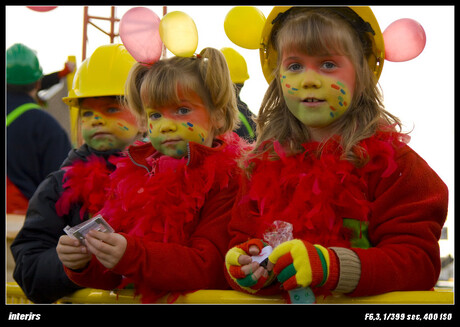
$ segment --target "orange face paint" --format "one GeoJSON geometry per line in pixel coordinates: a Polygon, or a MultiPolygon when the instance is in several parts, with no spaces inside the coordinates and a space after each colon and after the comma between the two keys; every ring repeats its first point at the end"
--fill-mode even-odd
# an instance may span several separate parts
{"type": "Polygon", "coordinates": [[[148,118],[149,136],[152,144],[157,150],[165,155],[177,158],[181,158],[187,154],[187,142],[194,142],[208,146],[212,146],[213,134],[213,130],[209,112],[202,100],[194,91],[184,94],[179,89],[178,94],[180,99],[179,103],[156,108],[146,108],[148,118]]]}
{"type": "Polygon", "coordinates": [[[87,98],[83,99],[80,105],[80,111],[81,127],[83,138],[90,147],[99,151],[105,151],[113,149],[123,150],[127,146],[133,142],[138,134],[139,130],[135,117],[128,109],[124,107],[113,97],[99,97],[95,98],[87,98]]]}

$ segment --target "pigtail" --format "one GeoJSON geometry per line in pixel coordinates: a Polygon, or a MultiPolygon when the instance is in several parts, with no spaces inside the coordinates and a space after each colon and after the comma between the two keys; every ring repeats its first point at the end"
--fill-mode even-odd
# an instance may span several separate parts
{"type": "Polygon", "coordinates": [[[131,69],[127,78],[125,85],[125,102],[127,106],[135,115],[142,127],[146,124],[146,117],[141,95],[141,88],[145,75],[149,68],[141,64],[137,63],[131,69]]]}
{"type": "Polygon", "coordinates": [[[201,52],[196,60],[198,60],[200,73],[211,100],[214,108],[218,114],[216,118],[220,120],[214,125],[219,126],[216,131],[216,135],[223,134],[236,128],[238,124],[238,112],[235,92],[226,60],[224,56],[219,50],[212,48],[204,48],[201,52]]]}

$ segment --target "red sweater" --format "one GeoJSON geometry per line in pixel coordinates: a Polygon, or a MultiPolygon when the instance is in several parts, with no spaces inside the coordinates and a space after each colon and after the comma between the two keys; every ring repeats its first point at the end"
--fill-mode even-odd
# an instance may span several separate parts
{"type": "Polygon", "coordinates": [[[127,248],[119,263],[112,269],[104,268],[95,257],[83,271],[74,271],[65,268],[67,274],[73,281],[81,286],[104,289],[113,289],[133,282],[136,291],[142,295],[143,302],[153,302],[168,292],[184,292],[202,289],[227,289],[223,268],[223,263],[229,240],[227,228],[230,218],[230,213],[238,187],[239,175],[235,159],[239,157],[244,146],[235,133],[224,138],[216,140],[212,148],[193,143],[189,143],[189,153],[187,159],[177,160],[162,156],[149,143],[139,146],[131,146],[128,151],[128,156],[117,162],[117,169],[110,176],[108,199],[100,212],[114,229],[127,239],[127,248]]]}
{"type": "MultiPolygon", "coordinates": [[[[429,290],[436,284],[440,270],[440,259],[438,242],[447,213],[448,199],[447,187],[427,163],[408,146],[394,138],[395,134],[380,133],[360,143],[367,151],[371,159],[363,168],[357,168],[347,161],[340,160],[336,141],[330,141],[320,158],[311,154],[319,144],[313,143],[304,145],[306,151],[299,155],[287,157],[277,147],[281,160],[254,160],[255,167],[250,181],[246,181],[240,190],[229,229],[231,236],[230,248],[253,238],[263,238],[263,234],[274,220],[283,220],[293,224],[293,237],[329,247],[351,248],[358,255],[361,265],[361,275],[357,286],[350,296],[369,296],[392,291],[429,290]],[[350,226],[355,226],[358,230],[353,230],[350,226]]],[[[279,292],[279,284],[275,283],[265,289],[260,290],[258,294],[270,294],[279,292]]],[[[227,278],[232,287],[241,290],[231,279],[227,278]]]]}

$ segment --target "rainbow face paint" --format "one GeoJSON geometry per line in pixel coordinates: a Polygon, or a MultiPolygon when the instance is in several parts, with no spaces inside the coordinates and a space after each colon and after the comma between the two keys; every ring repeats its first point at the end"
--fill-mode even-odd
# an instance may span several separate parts
{"type": "Polygon", "coordinates": [[[157,108],[147,108],[146,110],[148,119],[149,137],[153,147],[163,154],[171,157],[178,158],[184,157],[187,153],[187,142],[193,142],[208,146],[212,146],[213,135],[210,114],[200,98],[196,93],[192,92],[192,94],[185,95],[181,94],[181,99],[180,103],[157,108]]]}
{"type": "Polygon", "coordinates": [[[352,99],[355,81],[355,71],[351,62],[348,57],[339,55],[321,56],[308,56],[303,53],[294,51],[287,53],[283,53],[282,65],[280,69],[280,81],[282,88],[284,99],[291,113],[305,125],[314,128],[324,128],[343,115],[349,107],[352,99]]]}
{"type": "Polygon", "coordinates": [[[105,151],[113,149],[117,149],[122,150],[136,139],[139,131],[136,119],[129,109],[122,107],[118,101],[113,97],[98,97],[96,98],[86,98],[81,101],[80,109],[81,129],[84,141],[92,148],[99,151],[105,151]]]}

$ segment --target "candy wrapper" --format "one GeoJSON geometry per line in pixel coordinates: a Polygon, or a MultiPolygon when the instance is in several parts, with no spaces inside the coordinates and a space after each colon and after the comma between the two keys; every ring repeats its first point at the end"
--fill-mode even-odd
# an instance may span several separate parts
{"type": "MultiPolygon", "coordinates": [[[[290,223],[283,221],[278,220],[274,221],[272,225],[267,232],[264,233],[264,240],[274,248],[282,243],[293,239],[293,227],[290,223]]],[[[291,303],[298,304],[306,304],[315,303],[315,296],[310,287],[300,288],[294,289],[288,292],[290,297],[291,303]]]]}
{"type": "Polygon", "coordinates": [[[267,232],[264,233],[264,240],[274,248],[282,243],[293,239],[293,225],[285,221],[275,220],[272,225],[267,232]]]}

